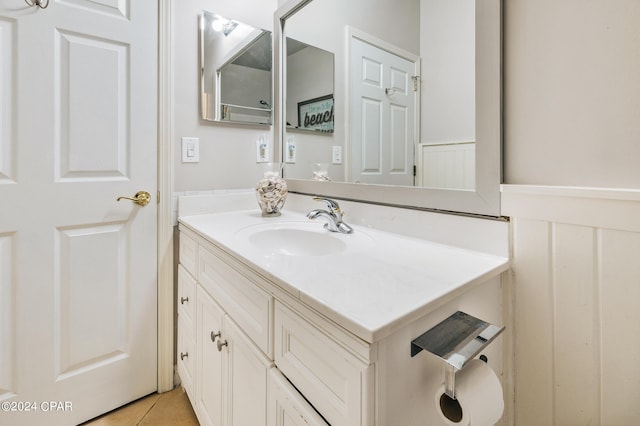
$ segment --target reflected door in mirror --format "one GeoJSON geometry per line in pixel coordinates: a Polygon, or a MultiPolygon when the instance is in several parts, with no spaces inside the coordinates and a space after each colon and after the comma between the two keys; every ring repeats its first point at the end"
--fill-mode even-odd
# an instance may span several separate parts
{"type": "Polygon", "coordinates": [[[416,96],[417,86],[414,86],[416,67],[415,63],[399,56],[356,38],[351,38],[351,135],[351,176],[346,180],[361,183],[389,184],[412,186],[414,182],[414,148],[416,140],[416,96]]]}

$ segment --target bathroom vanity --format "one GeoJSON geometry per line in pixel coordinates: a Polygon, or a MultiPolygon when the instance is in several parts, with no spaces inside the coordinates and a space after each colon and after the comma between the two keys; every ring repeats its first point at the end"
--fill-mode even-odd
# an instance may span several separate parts
{"type": "MultiPolygon", "coordinates": [[[[278,218],[262,218],[251,194],[235,196],[236,201],[215,202],[214,214],[201,209],[179,212],[178,329],[178,372],[201,423],[215,425],[380,425],[441,424],[434,398],[445,377],[441,362],[426,352],[411,358],[410,341],[458,310],[503,325],[501,275],[508,267],[508,257],[492,248],[487,252],[382,230],[399,221],[406,223],[421,215],[415,214],[405,221],[399,208],[372,212],[379,218],[379,228],[364,225],[367,221],[358,219],[357,203],[349,204],[354,234],[329,233],[320,222],[305,218],[308,197],[290,196],[290,205],[278,218]]],[[[503,371],[502,337],[484,352],[496,374],[503,371]]],[[[450,216],[446,220],[458,220],[462,224],[456,234],[478,219],[450,216]]],[[[471,245],[480,244],[478,236],[466,236],[471,245]]],[[[420,213],[438,224],[437,214],[420,213]]],[[[505,225],[485,220],[493,227],[505,225]]]]}
{"type": "MultiPolygon", "coordinates": [[[[352,426],[443,425],[436,396],[445,380],[445,365],[426,350],[411,357],[411,342],[459,310],[493,324],[504,325],[502,275],[508,268],[508,224],[500,220],[501,138],[501,1],[457,3],[452,11],[448,1],[431,10],[425,2],[377,2],[375,8],[364,2],[293,0],[282,2],[274,17],[274,160],[286,162],[284,174],[290,193],[283,214],[277,218],[261,218],[253,193],[181,199],[178,213],[180,234],[178,371],[202,425],[246,425],[324,424],[352,426]],[[354,234],[329,233],[320,221],[307,220],[306,213],[320,206],[301,194],[316,194],[363,202],[340,202],[354,234]],[[431,173],[425,151],[440,152],[438,146],[462,143],[473,145],[473,156],[438,156],[443,175],[418,188],[413,177],[431,173]],[[443,14],[454,19],[438,27],[459,35],[463,29],[469,67],[459,67],[462,52],[456,50],[453,70],[447,58],[453,47],[431,41],[449,39],[441,34],[423,38],[423,28],[433,29],[443,14]],[[299,123],[305,108],[321,99],[337,111],[329,129],[309,129],[299,123]],[[332,182],[314,179],[311,167],[330,162],[332,182]],[[454,78],[445,85],[429,76],[437,68],[440,75],[455,76],[463,69],[465,85],[454,78]],[[451,175],[474,177],[470,185],[435,182],[451,175]],[[360,47],[384,59],[364,63],[360,47]],[[404,24],[391,32],[386,24],[391,16],[404,24]],[[457,216],[415,209],[430,209],[464,213],[457,216]],[[318,60],[318,50],[328,52],[331,61],[318,60]],[[420,57],[432,60],[422,73],[420,57]],[[458,173],[449,158],[465,164],[458,173]],[[400,170],[409,181],[395,182],[400,170]],[[410,63],[399,73],[398,60],[410,63]],[[434,114],[454,110],[450,118],[434,114]],[[364,86],[376,88],[362,97],[364,86]],[[307,75],[314,75],[314,84],[306,84],[307,75]],[[375,177],[373,181],[363,179],[363,172],[375,177]],[[460,99],[462,85],[469,90],[460,99]],[[445,93],[433,97],[434,89],[445,93]]],[[[501,336],[483,351],[492,370],[501,378],[505,369],[506,338],[501,336]]]]}

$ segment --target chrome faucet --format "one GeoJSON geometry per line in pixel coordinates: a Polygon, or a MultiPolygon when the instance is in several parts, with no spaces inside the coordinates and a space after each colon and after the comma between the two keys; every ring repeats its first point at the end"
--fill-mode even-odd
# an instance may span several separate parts
{"type": "Polygon", "coordinates": [[[353,233],[353,228],[342,221],[343,213],[340,208],[340,207],[336,201],[327,198],[319,197],[314,197],[314,201],[321,201],[325,203],[327,210],[319,209],[314,209],[307,214],[307,218],[311,219],[315,219],[319,217],[324,217],[327,221],[324,226],[327,229],[332,232],[336,232],[348,234],[353,233]]]}

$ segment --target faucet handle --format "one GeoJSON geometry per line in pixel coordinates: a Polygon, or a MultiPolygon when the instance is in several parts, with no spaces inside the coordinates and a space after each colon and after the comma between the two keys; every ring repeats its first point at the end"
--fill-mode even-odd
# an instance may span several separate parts
{"type": "Polygon", "coordinates": [[[338,203],[335,201],[331,199],[322,197],[316,197],[318,196],[314,197],[313,196],[313,200],[323,202],[331,212],[336,213],[341,213],[340,207],[338,203]]]}

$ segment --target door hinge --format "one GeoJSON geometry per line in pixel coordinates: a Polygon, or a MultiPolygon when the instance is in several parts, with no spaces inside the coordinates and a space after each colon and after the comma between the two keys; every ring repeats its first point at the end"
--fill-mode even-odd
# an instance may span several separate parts
{"type": "Polygon", "coordinates": [[[160,192],[158,189],[157,194],[157,204],[160,204],[160,192]]]}
{"type": "Polygon", "coordinates": [[[420,78],[420,76],[412,76],[411,78],[413,81],[413,91],[416,92],[418,91],[418,86],[420,78]]]}

